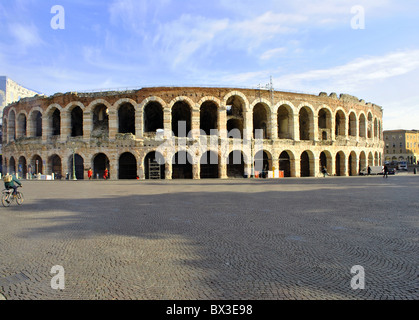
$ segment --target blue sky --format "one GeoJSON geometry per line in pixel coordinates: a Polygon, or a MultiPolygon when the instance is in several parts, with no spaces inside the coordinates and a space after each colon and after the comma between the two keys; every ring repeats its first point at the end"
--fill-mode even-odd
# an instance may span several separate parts
{"type": "Polygon", "coordinates": [[[49,95],[59,92],[79,91],[126,87],[202,85],[250,87],[267,84],[272,75],[274,89],[311,93],[330,92],[353,94],[361,99],[381,105],[384,109],[384,129],[419,129],[419,1],[407,0],[329,0],[293,1],[271,0],[216,0],[212,1],[184,0],[53,0],[0,0],[0,75],[6,75],[24,86],[49,95]],[[64,29],[53,29],[50,22],[56,14],[50,11],[55,4],[64,7],[64,29]],[[351,11],[355,6],[361,6],[365,14],[364,29],[353,29],[353,22],[362,22],[357,18],[360,11],[351,11]]]}

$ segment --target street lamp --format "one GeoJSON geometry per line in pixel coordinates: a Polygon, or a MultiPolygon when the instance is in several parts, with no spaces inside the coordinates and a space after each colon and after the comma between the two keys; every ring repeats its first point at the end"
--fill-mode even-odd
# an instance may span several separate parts
{"type": "Polygon", "coordinates": [[[73,163],[72,178],[73,181],[77,180],[76,176],[75,167],[75,144],[73,141],[72,145],[72,149],[73,163]]]}

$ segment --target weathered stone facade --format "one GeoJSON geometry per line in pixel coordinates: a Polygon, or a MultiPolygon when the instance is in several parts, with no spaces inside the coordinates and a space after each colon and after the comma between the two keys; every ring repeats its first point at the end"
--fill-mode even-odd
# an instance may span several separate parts
{"type": "Polygon", "coordinates": [[[87,179],[87,168],[92,168],[95,178],[101,178],[105,169],[109,170],[111,179],[186,178],[221,178],[251,176],[255,170],[283,170],[285,177],[318,176],[322,166],[326,166],[329,173],[343,176],[356,175],[364,166],[381,164],[384,145],[382,130],[383,111],[381,107],[364,101],[352,96],[321,93],[317,96],[304,94],[253,89],[210,88],[202,87],[161,87],[119,92],[75,93],[58,94],[48,97],[25,98],[5,108],[3,118],[3,168],[10,172],[18,172],[24,176],[28,173],[57,174],[64,175],[73,171],[73,157],[75,172],[78,179],[87,179]],[[261,167],[254,163],[254,158],[261,159],[261,167]],[[155,158],[163,161],[156,165],[155,158]],[[182,158],[188,158],[185,164],[182,158]]]}

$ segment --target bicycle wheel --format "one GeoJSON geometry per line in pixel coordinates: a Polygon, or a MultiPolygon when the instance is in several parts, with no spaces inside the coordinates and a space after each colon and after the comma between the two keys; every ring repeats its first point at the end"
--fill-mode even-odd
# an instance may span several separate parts
{"type": "Polygon", "coordinates": [[[20,205],[24,202],[24,198],[23,193],[19,192],[17,192],[16,199],[17,204],[20,205]]]}
{"type": "Polygon", "coordinates": [[[10,198],[10,194],[8,193],[3,193],[2,198],[2,205],[5,207],[9,207],[11,203],[10,198]]]}

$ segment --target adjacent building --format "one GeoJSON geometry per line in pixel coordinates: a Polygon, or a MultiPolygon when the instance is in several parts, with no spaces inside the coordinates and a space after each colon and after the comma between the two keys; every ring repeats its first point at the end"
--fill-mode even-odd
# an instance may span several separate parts
{"type": "Polygon", "coordinates": [[[419,130],[387,130],[383,132],[385,147],[384,152],[385,161],[407,161],[408,164],[417,164],[419,160],[419,130]]]}
{"type": "MultiPolygon", "coordinates": [[[[21,98],[32,97],[38,94],[38,92],[25,88],[6,76],[0,76],[0,115],[2,115],[4,108],[8,105],[15,102],[19,101],[21,98]]],[[[0,159],[1,161],[2,149],[2,117],[0,117],[0,159]]],[[[0,171],[1,173],[1,166],[0,171]]]]}

